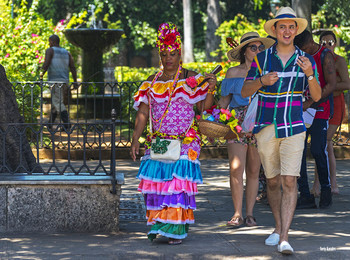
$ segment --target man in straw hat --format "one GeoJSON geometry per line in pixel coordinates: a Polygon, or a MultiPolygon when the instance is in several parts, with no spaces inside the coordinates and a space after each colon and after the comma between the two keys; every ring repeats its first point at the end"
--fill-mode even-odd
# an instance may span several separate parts
{"type": "Polygon", "coordinates": [[[257,91],[259,99],[255,124],[253,132],[257,138],[259,154],[266,174],[268,199],[275,221],[275,230],[265,241],[265,245],[278,245],[277,250],[284,254],[291,254],[295,251],[288,242],[288,233],[293,217],[297,200],[297,178],[300,174],[301,161],[303,152],[306,128],[303,122],[302,113],[302,102],[305,91],[309,90],[312,99],[317,102],[321,97],[321,89],[317,79],[317,71],[315,62],[312,56],[300,50],[293,43],[295,37],[307,28],[307,20],[296,17],[294,10],[288,7],[281,7],[278,11],[275,18],[265,22],[264,29],[269,35],[277,39],[276,44],[263,52],[259,53],[253,61],[242,90],[242,97],[248,97],[257,91]]]}

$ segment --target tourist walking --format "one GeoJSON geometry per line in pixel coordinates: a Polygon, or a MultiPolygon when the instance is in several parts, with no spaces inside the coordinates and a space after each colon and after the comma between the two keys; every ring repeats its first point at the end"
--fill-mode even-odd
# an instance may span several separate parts
{"type": "MultiPolygon", "coordinates": [[[[68,91],[69,86],[69,71],[71,71],[74,82],[77,82],[77,75],[75,66],[74,61],[71,54],[65,49],[60,46],[60,38],[56,35],[51,35],[49,38],[49,43],[50,47],[46,50],[44,63],[42,67],[42,72],[40,73],[40,77],[42,80],[44,75],[48,70],[48,80],[52,87],[51,88],[51,112],[49,122],[50,123],[49,127],[51,128],[59,112],[64,125],[67,130],[70,128],[69,121],[69,116],[64,101],[65,92],[68,91]]],[[[78,87],[75,83],[74,88],[78,87]]]]}
{"type": "Polygon", "coordinates": [[[258,150],[267,180],[267,189],[268,199],[275,221],[275,228],[273,232],[265,241],[266,245],[278,245],[277,250],[284,254],[292,254],[294,250],[288,241],[288,233],[294,214],[297,197],[297,177],[299,177],[306,129],[302,117],[302,102],[304,92],[308,89],[313,99],[317,102],[321,96],[321,89],[315,77],[317,72],[315,62],[312,56],[303,52],[293,44],[295,36],[303,31],[307,25],[307,19],[297,18],[294,10],[288,7],[281,7],[278,11],[275,18],[265,22],[264,29],[269,35],[277,39],[277,43],[265,51],[258,54],[252,64],[241,92],[243,97],[248,97],[257,92],[259,99],[255,126],[253,132],[257,140],[258,150]]]}
{"type": "Polygon", "coordinates": [[[172,23],[164,23],[159,26],[157,41],[162,66],[159,72],[149,77],[140,87],[134,97],[134,107],[137,111],[130,153],[134,161],[139,152],[139,140],[149,120],[150,125],[145,146],[145,154],[141,159],[141,164],[137,177],[141,180],[138,189],[144,195],[147,211],[147,224],[152,227],[147,237],[152,241],[158,234],[169,238],[169,244],[180,244],[187,235],[190,224],[194,223],[194,216],[193,212],[196,208],[195,196],[197,192],[197,184],[202,183],[199,158],[201,145],[201,141],[195,118],[194,105],[203,110],[211,108],[216,86],[216,78],[214,74],[207,74],[205,78],[193,71],[188,70],[182,67],[181,54],[181,37],[176,26],[172,23]],[[207,77],[209,81],[200,87],[196,86],[207,77]]]}
{"type": "MultiPolygon", "coordinates": [[[[344,91],[350,89],[350,82],[348,69],[346,59],[334,52],[336,46],[337,40],[335,34],[331,31],[323,31],[320,35],[319,44],[329,49],[332,53],[334,57],[336,74],[336,84],[335,91],[333,91],[333,106],[334,104],[333,115],[329,122],[329,126],[327,132],[327,148],[329,163],[330,181],[332,194],[339,194],[339,189],[337,184],[336,175],[336,161],[333,148],[333,138],[338,128],[340,128],[343,120],[345,116],[345,108],[344,91]]],[[[313,185],[311,189],[311,193],[317,198],[320,194],[320,187],[319,180],[317,172],[315,172],[315,177],[313,185]]]]}
{"type": "MultiPolygon", "coordinates": [[[[230,169],[230,184],[232,200],[234,205],[234,213],[231,219],[227,222],[227,226],[235,227],[239,227],[244,224],[247,226],[257,226],[256,220],[253,214],[253,209],[255,204],[259,186],[260,159],[256,145],[256,139],[251,133],[240,135],[239,139],[228,139],[227,145],[230,169]],[[244,170],[246,173],[246,216],[243,220],[242,208],[243,200],[243,176],[244,170]]],[[[260,37],[258,33],[254,32],[248,32],[243,35],[240,40],[240,45],[236,46],[234,41],[231,44],[233,48],[227,53],[229,60],[240,62],[240,65],[229,68],[223,81],[221,87],[221,97],[219,101],[219,106],[226,109],[229,105],[229,110],[235,109],[236,117],[239,121],[239,124],[242,124],[244,118],[250,101],[250,97],[243,98],[241,92],[246,75],[256,54],[268,48],[276,42],[274,40],[260,37]]]]}
{"type": "Polygon", "coordinates": [[[310,151],[315,160],[321,188],[321,193],[319,205],[320,208],[327,208],[331,206],[332,202],[332,197],[330,183],[327,147],[327,137],[328,121],[331,115],[331,110],[333,110],[333,102],[332,93],[336,85],[336,79],[334,59],[330,50],[314,42],[311,32],[306,30],[296,37],[294,42],[298,47],[312,56],[316,62],[319,82],[322,89],[322,99],[316,103],[311,99],[307,99],[303,104],[303,109],[305,110],[311,107],[317,110],[312,124],[307,130],[300,176],[298,181],[300,196],[297,202],[297,209],[312,208],[316,208],[314,195],[310,193],[308,181],[306,156],[308,136],[311,137],[310,151]]]}

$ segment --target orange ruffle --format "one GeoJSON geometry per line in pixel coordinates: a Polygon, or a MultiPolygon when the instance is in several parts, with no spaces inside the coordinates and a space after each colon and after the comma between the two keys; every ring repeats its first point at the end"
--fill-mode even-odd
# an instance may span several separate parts
{"type": "Polygon", "coordinates": [[[161,210],[147,210],[146,215],[148,219],[147,221],[147,225],[152,225],[156,223],[157,222],[175,224],[193,224],[194,222],[194,217],[193,210],[191,209],[175,208],[169,207],[167,207],[161,210]]]}

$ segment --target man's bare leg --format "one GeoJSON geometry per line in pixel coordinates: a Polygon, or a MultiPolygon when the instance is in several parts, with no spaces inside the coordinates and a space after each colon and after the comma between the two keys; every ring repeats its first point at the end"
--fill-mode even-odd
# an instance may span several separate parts
{"type": "Polygon", "coordinates": [[[275,220],[275,228],[274,233],[281,234],[281,204],[282,200],[281,185],[281,179],[280,175],[278,175],[272,178],[268,179],[267,180],[267,195],[269,204],[275,220]]]}
{"type": "Polygon", "coordinates": [[[294,214],[297,201],[297,181],[295,176],[281,176],[282,187],[283,191],[281,203],[281,225],[280,242],[284,241],[288,241],[288,233],[294,214]]]}

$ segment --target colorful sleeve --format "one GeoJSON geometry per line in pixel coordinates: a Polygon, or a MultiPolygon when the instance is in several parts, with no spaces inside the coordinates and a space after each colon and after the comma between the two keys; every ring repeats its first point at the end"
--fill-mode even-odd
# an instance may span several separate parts
{"type": "Polygon", "coordinates": [[[261,73],[261,68],[258,60],[256,56],[255,55],[253,62],[252,62],[250,70],[249,70],[247,75],[246,80],[254,80],[260,77],[261,73]]]}
{"type": "Polygon", "coordinates": [[[175,92],[172,99],[183,98],[188,102],[192,104],[194,104],[205,99],[207,95],[209,84],[210,83],[206,82],[199,88],[195,86],[198,86],[205,78],[200,73],[195,76],[187,78],[185,81],[180,81],[177,85],[175,92]],[[189,82],[195,80],[197,82],[189,82]]]}
{"type": "Polygon", "coordinates": [[[133,97],[134,101],[133,109],[138,110],[139,107],[142,102],[148,105],[148,94],[151,84],[151,82],[150,81],[147,81],[143,82],[141,86],[140,86],[138,90],[133,97]]]}

